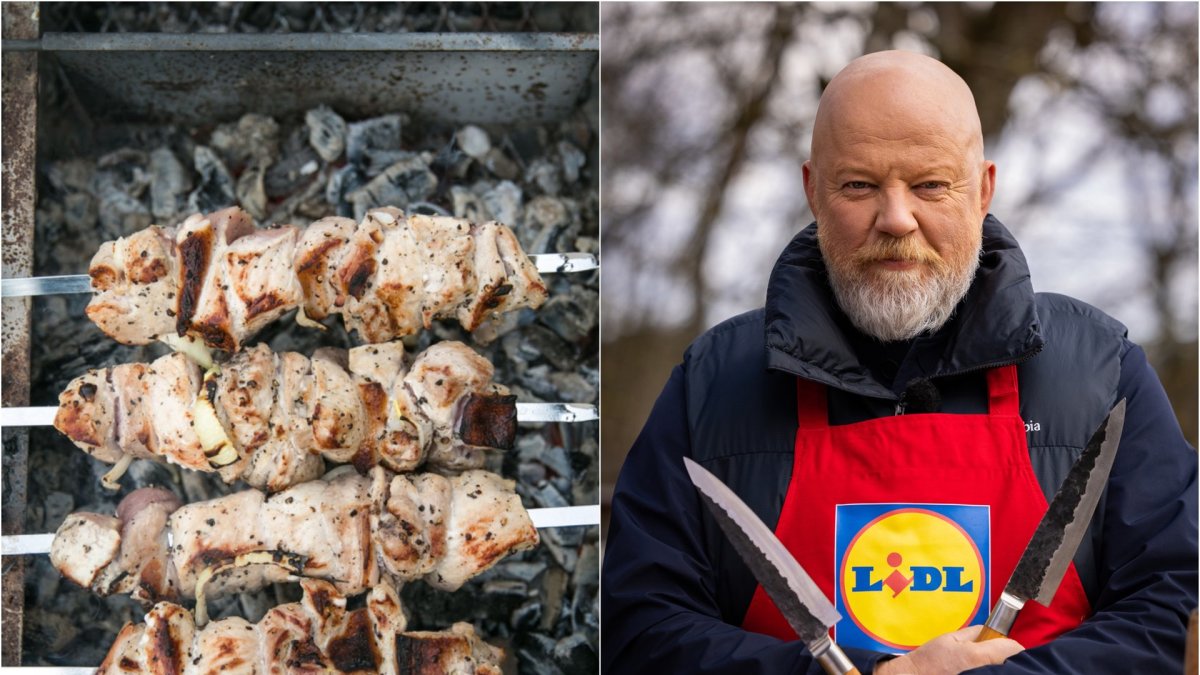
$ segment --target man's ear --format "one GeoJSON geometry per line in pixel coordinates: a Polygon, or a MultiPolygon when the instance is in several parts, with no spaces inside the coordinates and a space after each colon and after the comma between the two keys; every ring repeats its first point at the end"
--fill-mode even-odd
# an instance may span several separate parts
{"type": "Polygon", "coordinates": [[[994,162],[989,161],[985,161],[981,178],[981,213],[986,216],[989,212],[990,204],[994,193],[996,174],[996,167],[994,162]]]}
{"type": "Polygon", "coordinates": [[[814,194],[815,190],[814,183],[815,179],[811,167],[811,160],[806,160],[802,166],[802,170],[804,189],[810,210],[815,214],[814,194]]]}

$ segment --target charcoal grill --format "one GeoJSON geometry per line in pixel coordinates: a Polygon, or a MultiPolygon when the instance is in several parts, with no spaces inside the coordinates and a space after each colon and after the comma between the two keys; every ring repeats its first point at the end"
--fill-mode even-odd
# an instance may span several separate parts
{"type": "MultiPolygon", "coordinates": [[[[318,105],[333,105],[348,118],[364,118],[401,110],[414,117],[446,124],[499,125],[563,120],[576,111],[595,81],[598,39],[594,33],[201,34],[133,33],[38,33],[38,3],[12,2],[3,5],[3,277],[34,277],[37,164],[92,142],[110,124],[167,122],[184,125],[201,125],[233,120],[247,111],[282,117],[299,114],[318,105]],[[51,110],[39,95],[39,78],[56,77],[67,90],[69,121],[64,125],[63,110],[51,110]]],[[[6,409],[30,405],[30,356],[31,298],[3,299],[3,404],[6,409]]],[[[29,433],[26,428],[3,428],[3,534],[22,534],[30,460],[29,433]]],[[[22,623],[24,616],[24,558],[11,556],[3,558],[3,666],[22,666],[22,623]]],[[[593,423],[552,434],[596,436],[593,423]]]]}

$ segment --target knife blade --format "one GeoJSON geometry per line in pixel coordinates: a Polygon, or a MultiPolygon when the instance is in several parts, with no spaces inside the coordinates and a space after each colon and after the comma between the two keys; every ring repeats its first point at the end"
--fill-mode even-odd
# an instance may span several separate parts
{"type": "Polygon", "coordinates": [[[1094,433],[1083,451],[1070,470],[1031,538],[983,628],[977,642],[1007,636],[1020,611],[1030,599],[1049,606],[1091,520],[1112,468],[1122,433],[1127,402],[1123,398],[1112,409],[1094,433]]]}
{"type": "Polygon", "coordinates": [[[773,533],[738,496],[711,473],[689,458],[684,458],[685,467],[703,502],[711,511],[720,527],[789,624],[829,675],[858,675],[859,671],[829,636],[829,629],[840,620],[841,616],[816,584],[773,533]]]}

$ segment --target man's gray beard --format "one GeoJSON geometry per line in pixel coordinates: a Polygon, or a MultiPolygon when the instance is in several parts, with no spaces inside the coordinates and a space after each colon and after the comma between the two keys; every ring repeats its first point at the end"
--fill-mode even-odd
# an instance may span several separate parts
{"type": "Polygon", "coordinates": [[[871,277],[853,272],[848,274],[832,265],[826,265],[836,301],[855,326],[864,333],[884,342],[909,340],[925,332],[939,330],[951,317],[958,302],[967,294],[978,268],[980,256],[978,252],[959,270],[950,269],[946,274],[936,274],[927,279],[914,280],[911,275],[886,273],[871,277]]]}

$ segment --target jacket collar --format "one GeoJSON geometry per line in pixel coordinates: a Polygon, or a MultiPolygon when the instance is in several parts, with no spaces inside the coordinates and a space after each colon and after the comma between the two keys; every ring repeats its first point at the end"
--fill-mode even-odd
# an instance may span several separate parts
{"type": "MultiPolygon", "coordinates": [[[[917,337],[904,369],[923,377],[939,377],[1023,361],[1039,351],[1043,343],[1028,267],[1016,240],[998,220],[988,214],[983,223],[983,250],[978,271],[969,291],[946,326],[936,334],[917,337]]],[[[834,300],[816,238],[815,222],[794,237],[775,264],[769,280],[765,313],[765,330],[768,366],[857,394],[892,399],[899,397],[889,386],[876,380],[858,358],[846,333],[853,328],[834,300]]]]}

